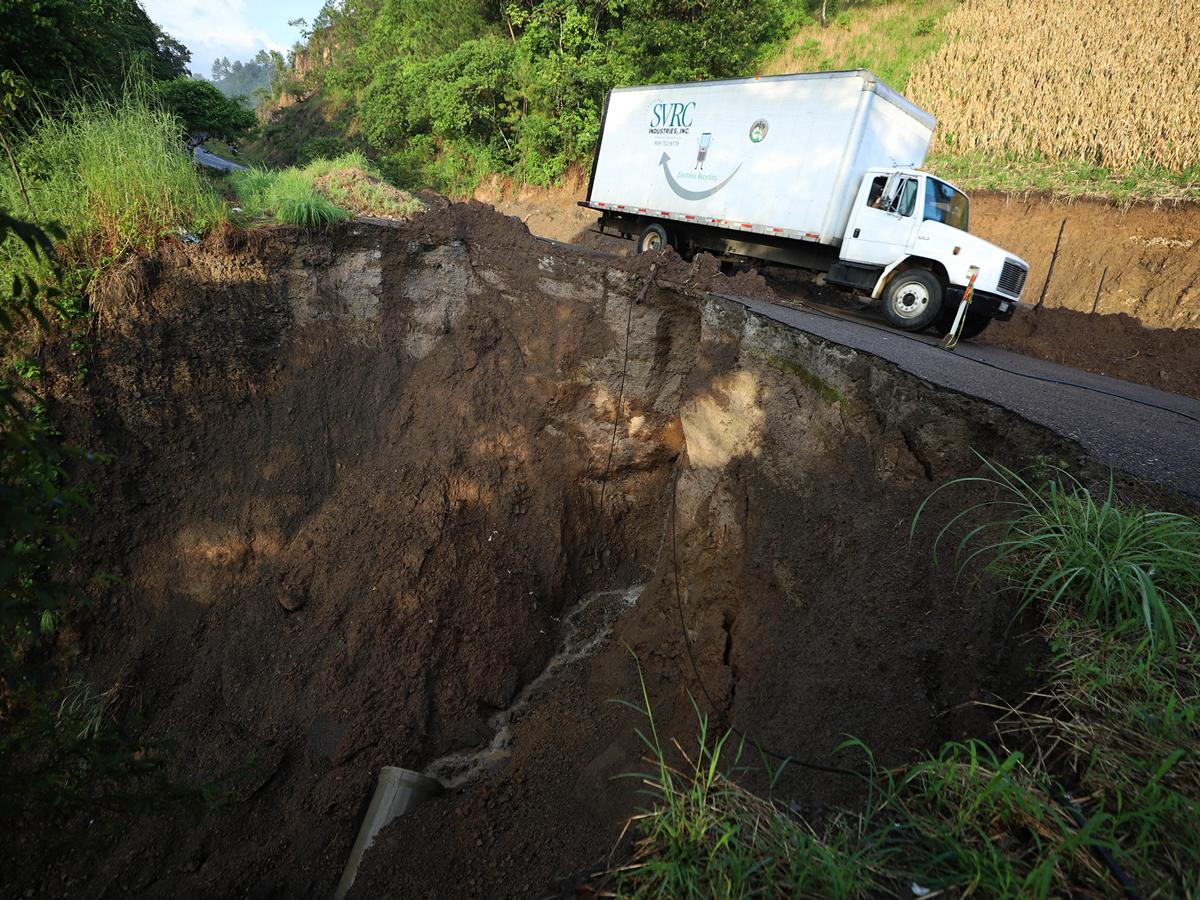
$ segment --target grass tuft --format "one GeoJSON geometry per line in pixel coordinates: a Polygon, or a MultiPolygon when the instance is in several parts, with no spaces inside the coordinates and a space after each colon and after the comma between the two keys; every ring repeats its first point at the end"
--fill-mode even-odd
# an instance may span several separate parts
{"type": "MultiPolygon", "coordinates": [[[[1098,498],[1062,469],[1044,466],[1028,477],[986,460],[987,475],[948,482],[993,488],[994,496],[961,512],[939,533],[935,546],[960,522],[967,530],[955,551],[963,565],[981,555],[1043,613],[1041,633],[1051,647],[1050,661],[1041,668],[1042,686],[1018,705],[989,704],[998,716],[992,740],[953,742],[895,769],[880,768],[866,746],[852,739],[839,748],[859,750],[866,761],[867,800],[860,811],[836,810],[810,822],[779,801],[752,795],[736,782],[742,746],[712,732],[700,710],[696,751],[671,743],[681,763],[668,763],[643,680],[641,712],[649,723],[648,733],[638,732],[649,752],[650,771],[641,777],[653,806],[630,822],[638,832],[631,862],[613,871],[619,895],[643,897],[1101,896],[1200,896],[1200,663],[1198,657],[1196,544],[1200,527],[1192,518],[1119,504],[1111,486],[1098,498]]],[[[770,773],[773,793],[781,771],[770,773]]]]}
{"type": "MultiPolygon", "coordinates": [[[[1123,634],[1142,628],[1153,649],[1172,649],[1178,641],[1178,620],[1184,619],[1192,632],[1200,627],[1200,521],[1183,515],[1118,504],[1110,481],[1107,492],[1099,498],[1072,475],[1057,466],[1026,475],[985,459],[988,475],[955,479],[937,490],[974,482],[994,489],[995,497],[956,514],[938,533],[934,550],[951,530],[977,513],[995,513],[999,515],[967,529],[957,544],[955,556],[963,567],[979,557],[986,560],[986,570],[1005,576],[1022,595],[1022,609],[1036,602],[1060,617],[1075,616],[1090,624],[1101,625],[1123,634]]],[[[929,499],[925,499],[914,518],[913,532],[929,499]]]]}
{"type": "Polygon", "coordinates": [[[420,202],[383,181],[368,161],[360,153],[352,153],[330,160],[317,160],[302,168],[292,167],[278,172],[255,168],[231,173],[229,179],[248,219],[271,218],[283,224],[305,227],[323,226],[356,215],[370,215],[397,218],[405,217],[420,209],[420,202]]]}

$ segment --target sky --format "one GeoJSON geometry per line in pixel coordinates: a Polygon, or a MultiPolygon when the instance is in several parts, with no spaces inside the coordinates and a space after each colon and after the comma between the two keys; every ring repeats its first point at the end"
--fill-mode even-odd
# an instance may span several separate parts
{"type": "Polygon", "coordinates": [[[320,10],[323,0],[142,0],[146,12],[162,29],[186,45],[193,55],[189,67],[193,73],[208,78],[214,60],[221,57],[246,61],[263,48],[286,52],[300,36],[300,28],[289,28],[287,21],[302,17],[310,21],[320,10]]]}

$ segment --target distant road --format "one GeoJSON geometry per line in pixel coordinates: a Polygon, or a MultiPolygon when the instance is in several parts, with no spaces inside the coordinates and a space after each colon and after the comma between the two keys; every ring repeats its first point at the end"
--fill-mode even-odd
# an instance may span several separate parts
{"type": "Polygon", "coordinates": [[[803,310],[745,297],[718,294],[743,305],[755,313],[834,342],[881,357],[926,381],[995,403],[1080,444],[1097,460],[1146,481],[1162,483],[1200,499],[1200,404],[1198,400],[1024,356],[984,344],[962,343],[954,353],[941,350],[933,336],[907,333],[819,310],[803,310]]]}
{"type": "Polygon", "coordinates": [[[247,166],[227,160],[200,147],[196,147],[193,151],[193,158],[196,163],[220,171],[227,171],[246,170],[247,166]]]}

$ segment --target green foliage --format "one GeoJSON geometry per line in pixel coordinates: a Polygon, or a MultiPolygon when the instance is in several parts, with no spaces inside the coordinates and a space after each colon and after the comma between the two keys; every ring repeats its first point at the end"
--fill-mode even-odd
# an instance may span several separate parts
{"type": "Polygon", "coordinates": [[[618,84],[749,75],[768,48],[784,39],[803,13],[782,0],[665,3],[660,0],[516,0],[499,5],[465,0],[447,6],[423,0],[353,0],[324,8],[304,53],[304,80],[310,89],[318,87],[354,98],[358,121],[389,175],[409,184],[430,185],[456,194],[470,191],[486,174],[503,173],[535,184],[550,184],[570,166],[587,166],[597,139],[604,95],[618,84]]]}
{"type": "MultiPolygon", "coordinates": [[[[181,804],[199,806],[214,798],[204,786],[177,783],[166,776],[164,748],[137,744],[118,728],[117,689],[101,691],[78,679],[60,690],[47,685],[55,630],[83,597],[69,577],[76,545],[70,529],[74,517],[89,510],[81,492],[67,475],[67,463],[85,456],[64,444],[60,434],[46,421],[44,400],[29,379],[29,366],[0,367],[0,825],[31,830],[35,839],[51,839],[76,815],[86,812],[88,830],[99,828],[106,812],[116,809],[148,810],[181,804]]],[[[21,245],[26,265],[0,283],[0,358],[13,357],[21,334],[30,327],[50,328],[42,310],[57,305],[59,271],[53,242],[66,236],[57,226],[42,228],[17,219],[0,209],[0,246],[21,245]]]]}
{"type": "MultiPolygon", "coordinates": [[[[201,234],[225,219],[225,206],[209,184],[196,172],[181,142],[176,119],[135,90],[120,100],[74,100],[61,115],[46,114],[36,122],[18,149],[18,161],[34,217],[41,222],[60,222],[65,232],[60,252],[65,265],[68,293],[81,292],[91,273],[123,257],[128,251],[148,251],[161,236],[184,230],[201,234]]],[[[40,263],[30,258],[24,245],[11,239],[0,244],[0,278],[40,263]]],[[[13,210],[23,207],[20,179],[0,168],[0,205],[13,210]]]]}
{"type": "Polygon", "coordinates": [[[347,152],[346,144],[342,139],[332,136],[318,136],[305,141],[297,150],[297,162],[301,167],[317,160],[335,158],[347,152]]]}
{"type": "MultiPolygon", "coordinates": [[[[950,743],[908,765],[891,770],[879,768],[865,744],[849,739],[839,750],[858,750],[865,763],[866,805],[858,812],[838,811],[812,822],[739,786],[745,747],[727,734],[715,735],[700,710],[696,750],[687,752],[676,742],[679,763],[668,761],[643,682],[641,711],[650,727],[637,733],[647,748],[651,771],[637,774],[653,804],[638,820],[633,861],[617,870],[618,894],[633,897],[867,897],[912,895],[914,884],[946,896],[1039,897],[1109,894],[1116,886],[1100,852],[1108,852],[1146,895],[1194,896],[1200,882],[1195,865],[1200,843],[1200,674],[1194,654],[1148,659],[1135,644],[1068,620],[1055,620],[1047,628],[1055,653],[1047,681],[1029,707],[1008,710],[997,725],[997,748],[977,740],[950,743]],[[1061,789],[1067,779],[1080,785],[1073,795],[1061,789]]],[[[773,786],[783,769],[765,773],[773,786]]]]}
{"type": "MultiPolygon", "coordinates": [[[[1200,522],[1187,516],[1118,504],[1111,481],[1106,494],[1099,499],[1072,475],[1058,466],[1025,475],[984,459],[989,475],[956,479],[933,493],[960,484],[982,484],[995,490],[995,497],[962,511],[941,528],[935,545],[960,523],[983,511],[998,516],[966,529],[955,551],[964,566],[980,556],[986,560],[986,569],[1007,577],[1021,594],[1023,607],[1034,603],[1122,633],[1141,628],[1155,649],[1172,649],[1177,643],[1177,622],[1183,618],[1192,630],[1200,628],[1200,522]]],[[[913,530],[926,504],[922,504],[913,522],[913,530]]]]}
{"type": "Polygon", "coordinates": [[[319,227],[347,218],[349,214],[319,192],[314,185],[314,171],[291,168],[280,172],[253,168],[231,173],[229,179],[242,204],[245,215],[249,218],[270,217],[281,224],[305,227],[319,227]]]}
{"type": "Polygon", "coordinates": [[[865,3],[828,3],[826,23],[822,24],[820,15],[821,3],[817,0],[812,20],[795,28],[786,44],[771,54],[763,70],[764,74],[804,71],[824,71],[863,68],[871,70],[895,89],[903,91],[913,70],[945,43],[946,37],[940,26],[942,19],[960,4],[960,0],[908,0],[887,4],[865,3]]]}
{"type": "MultiPolygon", "coordinates": [[[[72,545],[66,526],[67,516],[83,503],[78,493],[64,486],[65,452],[40,411],[45,407],[18,367],[5,367],[0,374],[0,695],[17,657],[17,647],[39,636],[45,614],[59,610],[67,594],[52,579],[50,574],[72,545]]],[[[10,355],[16,333],[29,323],[46,325],[41,306],[56,299],[57,289],[44,287],[28,268],[8,273],[6,294],[0,296],[0,354],[10,355]]],[[[19,244],[28,260],[53,276],[57,273],[52,238],[63,236],[57,229],[47,231],[15,219],[0,209],[0,245],[19,244]]]]}
{"type": "Polygon", "coordinates": [[[245,136],[256,124],[256,116],[238,102],[228,97],[207,81],[185,78],[180,78],[156,84],[155,91],[157,98],[162,105],[179,119],[185,133],[198,142],[212,138],[232,143],[245,136]]]}
{"type": "Polygon", "coordinates": [[[836,813],[816,827],[782,806],[740,788],[737,775],[745,747],[732,741],[730,733],[712,735],[706,716],[698,712],[697,750],[691,755],[675,744],[682,763],[668,763],[643,684],[643,711],[649,723],[649,733],[637,731],[648,749],[652,771],[635,775],[646,787],[653,806],[639,819],[634,861],[618,870],[619,895],[633,897],[865,897],[911,895],[913,884],[954,896],[967,892],[990,897],[1049,897],[1081,881],[1104,885],[1106,875],[1091,855],[1092,844],[1107,846],[1112,839],[1114,817],[1098,810],[1078,828],[1070,811],[1049,788],[1045,774],[1029,768],[1020,752],[998,753],[979,741],[951,742],[912,765],[892,771],[877,767],[868,748],[852,739],[838,749],[861,751],[866,764],[862,777],[869,786],[865,808],[857,814],[836,813]]]}
{"type": "MultiPolygon", "coordinates": [[[[31,88],[26,101],[36,96],[52,103],[72,96],[82,87],[111,91],[119,90],[131,65],[143,66],[154,79],[169,79],[185,75],[190,51],[151,22],[138,0],[107,0],[103,2],[81,2],[77,0],[0,0],[0,69],[11,69],[29,81],[31,88]]],[[[23,107],[24,113],[35,113],[29,101],[23,107]]]]}
{"type": "MultiPolygon", "coordinates": [[[[375,147],[402,149],[414,139],[425,147],[438,146],[442,156],[473,156],[485,158],[491,171],[515,160],[514,108],[508,97],[513,87],[514,46],[497,37],[468,41],[451,53],[425,61],[409,62],[394,60],[384,65],[363,95],[361,117],[364,132],[375,147]]],[[[432,181],[437,170],[437,155],[421,167],[419,176],[432,181]]]]}

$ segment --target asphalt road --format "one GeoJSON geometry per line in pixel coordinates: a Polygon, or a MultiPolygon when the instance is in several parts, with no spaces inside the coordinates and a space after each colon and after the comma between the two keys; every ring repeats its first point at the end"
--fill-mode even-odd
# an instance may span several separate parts
{"type": "Polygon", "coordinates": [[[1081,444],[1096,460],[1139,478],[1166,484],[1194,498],[1200,498],[1200,401],[1013,353],[983,344],[961,343],[954,352],[941,350],[932,335],[900,333],[880,323],[867,322],[821,310],[796,309],[750,298],[721,294],[758,314],[825,339],[886,359],[908,372],[931,383],[991,401],[1081,444]]]}
{"type": "Polygon", "coordinates": [[[195,162],[206,167],[222,171],[246,170],[247,166],[227,160],[208,151],[201,147],[196,147],[193,152],[193,158],[195,162]]]}

